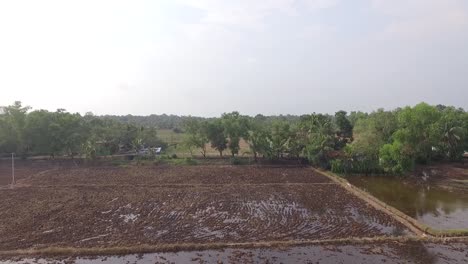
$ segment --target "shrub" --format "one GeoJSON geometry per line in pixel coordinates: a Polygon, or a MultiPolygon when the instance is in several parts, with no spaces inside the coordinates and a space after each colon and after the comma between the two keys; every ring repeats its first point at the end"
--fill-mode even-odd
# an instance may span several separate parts
{"type": "Polygon", "coordinates": [[[172,164],[177,165],[198,165],[198,161],[194,159],[190,158],[185,158],[183,159],[176,159],[172,160],[172,164]]]}

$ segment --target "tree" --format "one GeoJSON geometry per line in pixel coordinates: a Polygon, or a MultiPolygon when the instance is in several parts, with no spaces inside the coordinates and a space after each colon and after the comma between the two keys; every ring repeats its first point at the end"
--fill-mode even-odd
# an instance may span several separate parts
{"type": "Polygon", "coordinates": [[[437,145],[440,138],[440,131],[437,127],[437,124],[442,114],[436,108],[425,103],[421,103],[413,107],[406,107],[397,114],[399,128],[393,135],[394,140],[400,142],[405,148],[408,155],[417,162],[422,163],[426,163],[431,160],[433,152],[433,147],[437,145]]]}
{"type": "Polygon", "coordinates": [[[270,156],[271,151],[269,138],[270,140],[271,135],[263,123],[257,122],[253,122],[250,127],[248,134],[247,141],[249,145],[251,151],[254,156],[254,160],[257,162],[259,153],[265,156],[270,156]]]}
{"type": "Polygon", "coordinates": [[[211,122],[207,123],[207,135],[208,139],[211,143],[211,147],[215,149],[219,152],[221,157],[222,157],[223,151],[228,148],[227,147],[228,141],[224,133],[225,129],[221,120],[218,119],[211,122]]]}
{"type": "Polygon", "coordinates": [[[404,146],[401,142],[395,141],[391,144],[385,144],[380,150],[380,163],[383,168],[385,172],[390,173],[402,174],[404,172],[409,170],[413,167],[414,161],[411,156],[410,150],[404,146]]]}
{"type": "Polygon", "coordinates": [[[290,157],[291,156],[297,158],[299,158],[302,153],[303,153],[305,146],[305,141],[306,135],[296,126],[292,127],[290,127],[289,139],[287,145],[287,151],[290,157]]]}
{"type": "Polygon", "coordinates": [[[139,139],[140,137],[142,141],[142,144],[146,147],[165,147],[166,145],[158,136],[158,134],[156,128],[152,127],[141,127],[139,135],[139,139]]]}
{"type": "Polygon", "coordinates": [[[25,125],[27,112],[30,110],[30,106],[23,107],[20,101],[16,101],[14,104],[3,108],[3,112],[2,117],[0,120],[0,151],[7,152],[14,152],[22,154],[20,155],[25,155],[27,151],[27,146],[25,143],[24,127],[25,125]]]}
{"type": "Polygon", "coordinates": [[[270,158],[278,159],[282,157],[283,157],[283,152],[284,154],[287,150],[287,144],[289,140],[290,134],[290,128],[289,124],[285,121],[274,121],[271,127],[271,135],[269,139],[271,148],[271,153],[268,153],[273,156],[270,158]]]}
{"type": "Polygon", "coordinates": [[[334,120],[337,127],[338,136],[342,138],[351,138],[352,136],[352,132],[353,128],[351,124],[351,123],[347,117],[347,112],[342,110],[335,113],[335,118],[334,120]]]}
{"type": "Polygon", "coordinates": [[[301,117],[300,127],[306,135],[305,142],[305,148],[304,150],[310,162],[316,165],[323,167],[330,167],[329,153],[334,150],[335,140],[335,132],[333,128],[331,117],[320,114],[313,114],[311,115],[306,115],[301,117]]]}
{"type": "Polygon", "coordinates": [[[229,139],[228,146],[231,152],[232,157],[233,156],[238,154],[240,147],[239,143],[240,143],[241,138],[246,138],[248,135],[248,119],[240,115],[239,112],[233,112],[231,113],[224,113],[221,118],[222,123],[224,128],[224,132],[229,139]]]}
{"type": "Polygon", "coordinates": [[[356,123],[359,119],[364,119],[368,117],[368,113],[366,113],[359,111],[352,111],[351,113],[350,111],[349,118],[348,116],[351,126],[354,127],[356,123]]]}
{"type": "Polygon", "coordinates": [[[380,149],[387,143],[391,143],[392,134],[397,130],[397,125],[396,114],[393,112],[385,112],[382,108],[377,111],[357,120],[353,129],[353,142],[344,149],[348,159],[341,164],[347,165],[346,170],[351,172],[368,174],[373,173],[378,173],[383,170],[379,161],[380,149]]]}
{"type": "Polygon", "coordinates": [[[139,128],[134,125],[128,124],[127,123],[120,131],[119,139],[120,147],[125,151],[133,151],[135,146],[135,144],[134,144],[138,138],[139,134],[139,128]]]}
{"type": "Polygon", "coordinates": [[[206,121],[200,121],[196,119],[190,119],[185,122],[184,126],[187,133],[187,137],[185,139],[185,143],[189,148],[192,153],[191,147],[199,148],[202,155],[206,158],[206,144],[209,142],[207,130],[207,125],[206,121]]]}
{"type": "Polygon", "coordinates": [[[30,152],[35,155],[40,154],[45,154],[49,155],[53,152],[52,147],[54,140],[55,140],[50,130],[51,123],[53,122],[52,118],[53,114],[45,110],[39,110],[31,112],[27,115],[25,127],[26,143],[30,152]]]}
{"type": "Polygon", "coordinates": [[[439,131],[436,132],[436,134],[442,136],[439,139],[439,143],[435,149],[439,154],[443,158],[448,160],[453,161],[461,160],[465,149],[464,143],[468,135],[465,133],[468,132],[464,129],[464,125],[465,112],[460,109],[456,109],[453,107],[438,107],[442,109],[442,116],[437,123],[436,127],[439,131]]]}

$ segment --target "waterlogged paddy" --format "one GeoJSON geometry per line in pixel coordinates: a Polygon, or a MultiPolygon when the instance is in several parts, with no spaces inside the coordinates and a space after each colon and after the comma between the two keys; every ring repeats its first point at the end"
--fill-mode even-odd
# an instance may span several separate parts
{"type": "Polygon", "coordinates": [[[377,177],[351,176],[346,179],[352,184],[365,190],[386,203],[394,207],[425,224],[437,229],[468,229],[468,193],[458,190],[449,190],[444,188],[433,186],[416,184],[405,181],[397,177],[377,177]]]}
{"type": "Polygon", "coordinates": [[[356,245],[328,245],[306,246],[278,249],[280,248],[237,249],[229,248],[222,250],[210,250],[169,253],[136,254],[120,256],[108,256],[69,258],[39,258],[35,259],[31,258],[0,261],[5,264],[48,263],[108,264],[153,263],[367,263],[371,264],[378,263],[410,263],[439,264],[466,263],[468,256],[465,243],[441,244],[413,242],[401,243],[397,242],[380,244],[356,245]]]}

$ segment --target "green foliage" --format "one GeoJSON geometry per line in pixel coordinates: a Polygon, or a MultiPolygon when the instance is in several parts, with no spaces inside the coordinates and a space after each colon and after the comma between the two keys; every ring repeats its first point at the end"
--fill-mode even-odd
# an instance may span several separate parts
{"type": "Polygon", "coordinates": [[[298,126],[292,126],[294,127],[290,127],[289,135],[289,139],[287,144],[287,148],[288,156],[298,158],[302,155],[303,152],[305,147],[305,137],[304,132],[300,130],[298,126]]]}
{"type": "Polygon", "coordinates": [[[304,151],[307,157],[312,164],[326,168],[330,168],[330,163],[329,154],[334,150],[335,142],[335,133],[332,122],[331,117],[326,115],[318,114],[314,114],[310,115],[306,115],[301,118],[300,127],[304,131],[306,135],[305,140],[305,146],[304,151]]]}
{"type": "Polygon", "coordinates": [[[184,141],[186,146],[187,146],[192,154],[192,148],[198,148],[203,156],[206,157],[206,145],[209,141],[208,134],[208,125],[206,121],[200,121],[196,119],[190,119],[185,122],[184,126],[187,133],[184,141]]]}
{"type": "Polygon", "coordinates": [[[289,128],[290,130],[290,126],[287,122],[281,121],[277,121],[272,124],[270,137],[269,138],[269,144],[271,149],[266,153],[265,153],[269,158],[274,159],[280,159],[287,150],[287,145],[289,138],[290,133],[289,128]]]}
{"type": "Polygon", "coordinates": [[[467,148],[466,142],[468,138],[468,131],[465,127],[467,126],[467,114],[463,110],[450,107],[444,107],[442,111],[442,116],[436,124],[436,129],[435,127],[438,143],[435,149],[439,158],[453,161],[457,161],[461,159],[464,152],[467,148]]]}
{"type": "Polygon", "coordinates": [[[227,149],[228,140],[227,139],[225,135],[225,130],[223,126],[223,124],[221,120],[215,120],[213,121],[208,123],[207,126],[207,136],[211,144],[211,147],[215,149],[219,152],[221,157],[223,155],[223,151],[227,149]]]}
{"type": "Polygon", "coordinates": [[[246,138],[255,161],[257,161],[259,153],[269,157],[270,149],[270,143],[269,138],[271,137],[270,132],[262,122],[252,122],[250,129],[246,138]]]}
{"type": "Polygon", "coordinates": [[[437,146],[440,138],[440,131],[437,127],[437,124],[441,116],[441,112],[436,108],[425,103],[421,103],[413,107],[406,107],[397,114],[399,128],[393,135],[393,139],[400,142],[405,148],[406,154],[412,159],[420,163],[426,163],[430,161],[432,157],[432,147],[437,146]]]}
{"type": "Polygon", "coordinates": [[[385,144],[380,150],[380,163],[382,167],[386,173],[400,174],[411,169],[414,163],[413,159],[408,151],[407,147],[400,142],[396,141],[391,144],[385,144]]]}
{"type": "MultiPolygon", "coordinates": [[[[352,112],[348,115],[345,111],[337,111],[334,116],[319,114],[304,115],[300,117],[287,115],[273,116],[258,115],[254,117],[243,116],[237,112],[225,113],[219,118],[178,117],[165,115],[144,117],[126,116],[108,118],[94,116],[91,112],[84,115],[69,113],[62,109],[52,112],[44,110],[30,111],[30,107],[23,107],[19,101],[11,105],[0,109],[0,153],[17,153],[21,155],[80,156],[95,160],[98,156],[132,152],[167,146],[159,137],[156,126],[162,127],[171,133],[171,146],[175,148],[182,138],[191,153],[196,150],[206,157],[208,143],[222,155],[227,148],[233,157],[237,157],[240,151],[241,142],[246,141],[255,160],[261,157],[273,160],[289,157],[299,158],[304,156],[314,165],[329,168],[338,173],[403,173],[410,169],[417,163],[426,163],[436,160],[456,161],[461,159],[464,152],[468,150],[468,113],[461,109],[442,105],[432,106],[425,103],[392,111],[378,110],[369,114],[361,112],[352,112]],[[185,133],[179,135],[176,141],[172,140],[175,133],[181,132],[182,123],[185,133]]],[[[156,159],[155,153],[151,153],[143,158],[156,159]]],[[[183,160],[175,163],[191,163],[191,161],[183,160]]],[[[232,164],[238,163],[238,159],[232,158],[232,164]]]]}
{"type": "Polygon", "coordinates": [[[353,127],[347,116],[347,112],[345,111],[339,111],[335,113],[335,118],[334,120],[337,127],[337,132],[338,136],[345,138],[349,138],[352,136],[353,128],[353,127]]]}
{"type": "Polygon", "coordinates": [[[184,158],[182,159],[173,159],[171,160],[171,164],[178,165],[189,165],[191,166],[200,164],[198,162],[198,161],[192,158],[184,158]]]}
{"type": "Polygon", "coordinates": [[[353,129],[353,137],[354,141],[345,148],[348,158],[344,164],[346,164],[346,173],[351,173],[370,174],[381,173],[384,171],[379,162],[380,149],[384,145],[391,142],[391,136],[396,130],[398,126],[395,112],[386,112],[381,109],[357,120],[353,129]]]}
{"type": "Polygon", "coordinates": [[[330,160],[331,167],[331,171],[334,173],[343,174],[347,174],[349,173],[349,169],[347,165],[346,163],[345,165],[345,160],[340,159],[330,160]]]}
{"type": "MultiPolygon", "coordinates": [[[[413,107],[407,107],[391,112],[380,110],[371,114],[367,117],[362,117],[357,120],[353,132],[354,141],[346,148],[353,168],[359,163],[363,163],[370,167],[364,166],[362,173],[366,173],[371,170],[381,170],[386,173],[395,173],[400,174],[412,169],[415,163],[428,163],[435,159],[448,160],[460,160],[466,147],[465,143],[467,136],[465,111],[451,107],[441,106],[431,106],[425,103],[421,103],[413,107]]],[[[342,168],[341,164],[336,164],[336,168],[342,168]]]]}
{"type": "Polygon", "coordinates": [[[27,113],[30,109],[30,107],[23,107],[20,101],[16,101],[13,105],[2,108],[3,113],[0,118],[0,152],[7,152],[9,153],[14,152],[23,155],[27,152],[27,146],[25,141],[26,139],[24,127],[25,126],[27,113]]]}
{"type": "Polygon", "coordinates": [[[247,165],[249,163],[247,159],[243,159],[238,157],[231,157],[230,160],[230,164],[233,165],[247,165]]]}
{"type": "Polygon", "coordinates": [[[22,107],[20,102],[16,101],[14,105],[2,108],[3,112],[0,116],[0,152],[14,152],[24,155],[49,155],[53,157],[59,155],[66,155],[72,157],[83,156],[91,160],[99,156],[140,149],[144,147],[164,146],[163,142],[158,139],[155,128],[147,128],[124,124],[111,120],[98,118],[89,113],[84,116],[69,113],[62,109],[52,112],[44,110],[39,110],[28,113],[30,107],[22,107]]]}
{"type": "Polygon", "coordinates": [[[240,148],[239,144],[241,138],[248,138],[249,123],[247,117],[242,116],[237,112],[233,112],[231,113],[224,113],[221,118],[221,123],[224,128],[224,133],[229,139],[228,143],[228,147],[231,152],[232,158],[234,155],[238,155],[240,148]]]}

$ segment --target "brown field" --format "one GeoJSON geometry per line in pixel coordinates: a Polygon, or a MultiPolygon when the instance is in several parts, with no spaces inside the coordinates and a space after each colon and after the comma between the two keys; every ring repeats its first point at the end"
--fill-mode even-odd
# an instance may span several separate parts
{"type": "MultiPolygon", "coordinates": [[[[322,175],[306,167],[212,166],[114,166],[78,167],[68,164],[60,166],[56,164],[48,166],[26,165],[15,189],[0,188],[0,250],[8,250],[53,247],[101,247],[188,243],[237,243],[267,241],[281,241],[321,239],[336,239],[352,237],[375,237],[408,234],[404,226],[384,213],[371,207],[322,175]]],[[[9,174],[3,168],[1,178],[8,178],[9,174]]]]}
{"type": "Polygon", "coordinates": [[[164,264],[169,263],[293,263],[360,263],[364,264],[389,263],[398,263],[405,264],[410,263],[431,264],[435,263],[442,264],[465,263],[468,258],[468,252],[465,250],[468,246],[467,242],[446,243],[414,242],[416,241],[398,242],[380,242],[364,244],[345,245],[341,244],[312,245],[281,248],[233,248],[213,250],[203,250],[176,252],[164,252],[141,254],[133,254],[121,256],[63,257],[36,259],[29,258],[18,260],[17,264],[30,263],[66,263],[109,264],[148,263],[164,264]]]}

